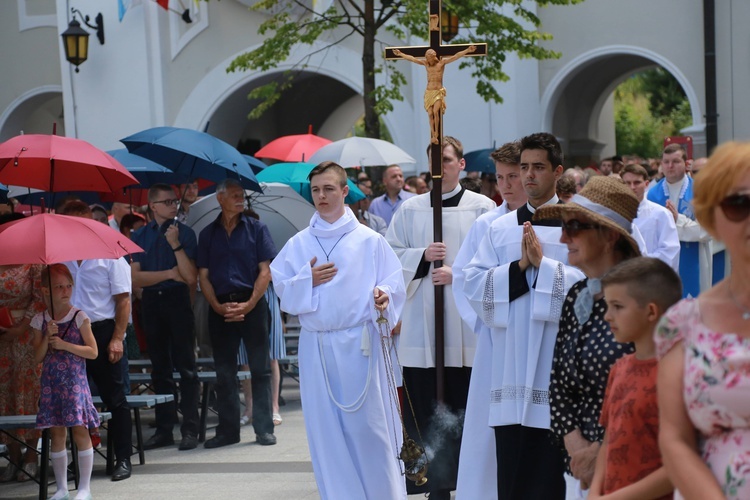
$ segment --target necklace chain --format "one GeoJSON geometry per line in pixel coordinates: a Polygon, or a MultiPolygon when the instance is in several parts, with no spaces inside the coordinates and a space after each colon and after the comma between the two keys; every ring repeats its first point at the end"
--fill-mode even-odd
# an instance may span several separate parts
{"type": "Polygon", "coordinates": [[[733,293],[731,283],[732,285],[731,278],[728,282],[728,289],[730,298],[736,307],[742,311],[742,320],[750,320],[750,309],[741,303],[733,293]]]}
{"type": "Polygon", "coordinates": [[[338,244],[343,238],[343,237],[347,235],[349,231],[347,231],[339,237],[339,238],[328,253],[327,251],[326,253],[325,249],[317,236],[315,236],[315,238],[322,250],[326,257],[326,262],[329,262],[329,257],[332,253],[338,244]]]}

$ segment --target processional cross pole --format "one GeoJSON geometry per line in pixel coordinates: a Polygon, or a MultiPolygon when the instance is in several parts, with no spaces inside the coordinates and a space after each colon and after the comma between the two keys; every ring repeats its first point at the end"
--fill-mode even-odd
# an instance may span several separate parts
{"type": "MultiPolygon", "coordinates": [[[[442,0],[429,0],[429,46],[391,47],[385,49],[385,60],[403,59],[425,66],[427,73],[427,86],[424,97],[424,104],[430,121],[430,169],[433,182],[431,197],[433,212],[433,242],[443,242],[442,222],[442,170],[443,114],[446,108],[445,100],[446,92],[442,82],[445,65],[467,55],[476,56],[487,56],[487,45],[483,43],[443,45],[441,41],[442,0]]],[[[436,399],[440,402],[444,401],[444,290],[442,285],[435,285],[435,358],[437,395],[436,399]]],[[[434,261],[434,268],[442,267],[442,261],[434,261]]]]}

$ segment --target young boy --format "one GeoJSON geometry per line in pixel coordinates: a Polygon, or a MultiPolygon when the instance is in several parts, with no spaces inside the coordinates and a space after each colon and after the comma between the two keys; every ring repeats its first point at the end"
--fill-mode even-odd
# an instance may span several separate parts
{"type": "Polygon", "coordinates": [[[280,309],[299,317],[301,328],[299,347],[300,390],[313,469],[321,499],[371,499],[406,500],[406,487],[397,459],[403,434],[396,405],[398,401],[383,352],[377,321],[380,310],[393,326],[400,315],[406,296],[400,262],[383,237],[361,223],[344,202],[348,192],[346,171],[334,162],[324,162],[311,170],[308,178],[316,210],[308,227],[288,240],[271,264],[274,287],[281,300],[280,309]]]}
{"type": "Polygon", "coordinates": [[[602,287],[607,305],[605,320],[609,322],[613,335],[618,342],[635,344],[635,352],[619,359],[611,369],[599,423],[607,430],[598,456],[588,499],[671,499],[673,487],[662,464],[658,443],[658,412],[656,390],[657,368],[653,331],[662,314],[672,305],[681,299],[682,289],[680,278],[669,265],[655,258],[639,257],[621,262],[602,278],[602,287]]]}

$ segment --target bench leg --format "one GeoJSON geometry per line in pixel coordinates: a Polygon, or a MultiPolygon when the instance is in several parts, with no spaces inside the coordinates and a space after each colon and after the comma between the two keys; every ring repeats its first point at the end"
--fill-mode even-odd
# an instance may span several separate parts
{"type": "Polygon", "coordinates": [[[42,430],[42,447],[40,463],[39,500],[46,500],[48,496],[48,477],[49,473],[50,433],[48,428],[42,430]]]}
{"type": "Polygon", "coordinates": [[[145,465],[145,455],[144,451],[142,430],[141,426],[140,409],[138,408],[132,408],[134,412],[135,428],[136,428],[137,446],[138,452],[140,465],[145,465]]]}
{"type": "Polygon", "coordinates": [[[201,403],[200,423],[199,438],[199,442],[204,442],[206,434],[207,419],[208,403],[210,391],[210,384],[204,381],[203,386],[203,391],[201,403]]]}

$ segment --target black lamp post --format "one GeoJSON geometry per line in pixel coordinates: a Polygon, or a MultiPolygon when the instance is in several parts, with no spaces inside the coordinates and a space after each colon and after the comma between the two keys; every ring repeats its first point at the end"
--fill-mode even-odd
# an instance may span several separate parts
{"type": "Polygon", "coordinates": [[[441,10],[441,37],[443,42],[447,43],[457,36],[459,27],[459,20],[457,14],[445,9],[441,10]]]}
{"type": "Polygon", "coordinates": [[[83,18],[83,22],[90,28],[94,29],[100,44],[104,45],[104,32],[103,17],[101,13],[97,14],[95,21],[95,26],[89,23],[89,16],[83,16],[78,9],[72,8],[73,19],[69,23],[68,29],[61,34],[65,52],[66,60],[75,66],[75,71],[79,72],[79,65],[86,61],[88,57],[88,45],[89,33],[81,27],[80,23],[75,17],[77,14],[83,18]]]}

